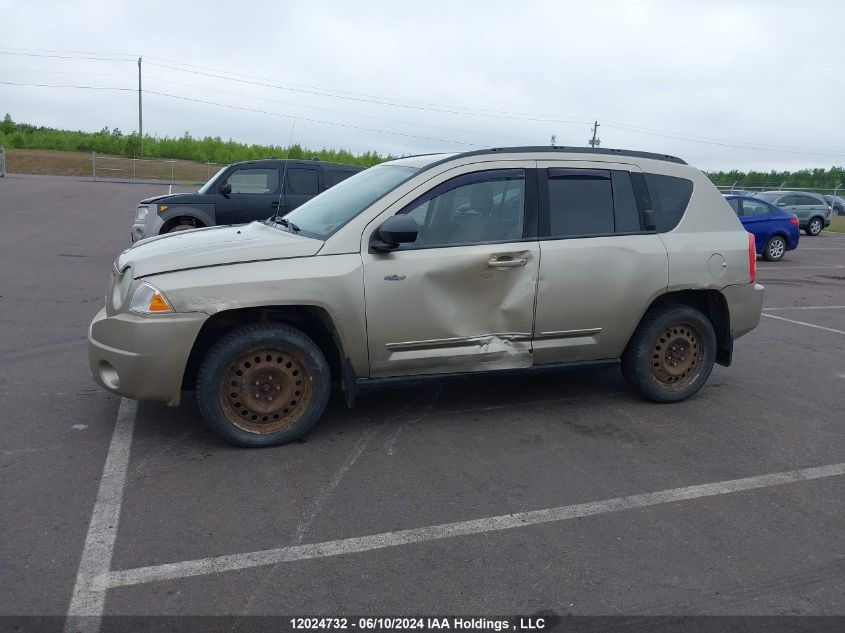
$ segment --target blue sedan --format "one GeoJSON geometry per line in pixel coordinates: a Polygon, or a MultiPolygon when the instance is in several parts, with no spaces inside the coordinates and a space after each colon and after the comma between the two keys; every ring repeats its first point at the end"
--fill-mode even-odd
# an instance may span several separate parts
{"type": "Polygon", "coordinates": [[[786,211],[763,200],[748,196],[725,195],[726,199],[739,218],[745,229],[754,235],[757,253],[762,255],[767,261],[778,261],[782,259],[786,251],[797,248],[799,240],[799,220],[795,214],[786,211]]]}

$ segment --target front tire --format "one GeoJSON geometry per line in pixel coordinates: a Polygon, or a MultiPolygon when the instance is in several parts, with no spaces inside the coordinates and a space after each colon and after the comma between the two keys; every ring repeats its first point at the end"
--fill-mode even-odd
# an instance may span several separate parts
{"type": "Polygon", "coordinates": [[[773,236],[767,243],[763,252],[763,257],[768,261],[780,261],[784,257],[786,250],[786,242],[781,236],[773,236]]]}
{"type": "Polygon", "coordinates": [[[197,380],[197,402],[203,418],[218,435],[230,443],[247,447],[271,446],[290,442],[304,435],[321,417],[330,395],[331,379],[329,367],[325,357],[314,341],[297,329],[284,324],[264,323],[246,325],[227,334],[211,347],[201,365],[197,380]]]}
{"type": "Polygon", "coordinates": [[[671,403],[683,401],[696,393],[708,379],[714,365],[717,341],[713,327],[708,318],[698,310],[682,305],[672,305],[649,310],[641,321],[622,356],[622,372],[629,385],[639,394],[652,401],[662,403],[671,403]]]}
{"type": "Polygon", "coordinates": [[[808,236],[818,236],[821,232],[823,228],[823,223],[821,219],[817,217],[810,219],[805,231],[808,236]]]}

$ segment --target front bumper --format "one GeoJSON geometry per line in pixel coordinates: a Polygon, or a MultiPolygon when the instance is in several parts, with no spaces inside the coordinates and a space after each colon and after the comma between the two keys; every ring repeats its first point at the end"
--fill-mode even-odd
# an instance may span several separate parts
{"type": "Polygon", "coordinates": [[[748,283],[727,286],[721,291],[727,302],[729,312],[731,336],[734,340],[746,334],[758,326],[761,317],[763,301],[764,287],[759,284],[752,284],[748,283]]]}
{"type": "Polygon", "coordinates": [[[208,315],[201,313],[177,313],[146,317],[123,313],[109,317],[103,308],[94,318],[89,329],[89,363],[92,376],[97,383],[106,390],[132,399],[162,401],[171,406],[177,406],[180,401],[182,380],[189,355],[197,336],[208,315]]]}
{"type": "Polygon", "coordinates": [[[134,243],[142,239],[158,235],[164,223],[158,215],[150,212],[144,220],[135,220],[131,228],[130,235],[131,242],[134,243]]]}

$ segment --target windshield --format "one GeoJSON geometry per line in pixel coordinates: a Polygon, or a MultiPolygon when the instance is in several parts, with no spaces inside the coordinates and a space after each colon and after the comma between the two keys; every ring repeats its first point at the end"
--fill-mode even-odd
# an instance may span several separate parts
{"type": "Polygon", "coordinates": [[[286,220],[297,226],[305,236],[325,240],[333,233],[368,207],[374,202],[419,172],[418,168],[392,165],[379,165],[359,173],[336,185],[312,199],[285,216],[286,220]]]}
{"type": "Polygon", "coordinates": [[[210,179],[200,188],[197,191],[197,193],[204,194],[208,192],[211,188],[215,182],[226,168],[228,166],[224,166],[210,179]]]}

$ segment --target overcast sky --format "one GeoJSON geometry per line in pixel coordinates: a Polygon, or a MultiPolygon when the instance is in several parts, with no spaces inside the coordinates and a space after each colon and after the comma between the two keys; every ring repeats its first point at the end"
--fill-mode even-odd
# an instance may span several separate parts
{"type": "Polygon", "coordinates": [[[559,145],[587,145],[591,121],[598,118],[601,146],[671,153],[703,169],[828,167],[845,164],[845,42],[845,2],[683,1],[438,1],[413,2],[329,1],[222,2],[183,0],[31,2],[0,0],[3,36],[0,45],[0,82],[124,88],[120,91],[0,85],[0,113],[31,124],[95,131],[107,126],[129,132],[138,128],[137,57],[143,58],[144,132],[156,135],[218,136],[245,142],[287,145],[291,136],[300,145],[398,154],[549,143],[553,133],[559,145]]]}

